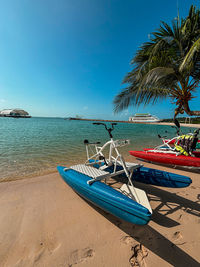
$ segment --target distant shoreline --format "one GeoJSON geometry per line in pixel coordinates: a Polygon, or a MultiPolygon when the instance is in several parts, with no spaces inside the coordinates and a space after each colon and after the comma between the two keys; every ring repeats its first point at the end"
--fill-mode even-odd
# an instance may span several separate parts
{"type": "MultiPolygon", "coordinates": [[[[92,119],[76,118],[71,118],[67,119],[67,118],[64,120],[75,120],[88,121],[105,122],[121,123],[138,124],[148,124],[159,125],[174,126],[174,123],[170,122],[138,122],[128,121],[114,120],[110,120],[96,119],[92,119]]],[[[200,124],[194,124],[180,123],[180,126],[183,127],[187,127],[200,128],[200,124]]]]}
{"type": "MultiPolygon", "coordinates": [[[[90,119],[76,118],[65,118],[65,120],[77,120],[86,121],[90,121],[105,122],[110,122],[125,123],[135,123],[131,121],[116,120],[110,120],[96,119],[90,119]]],[[[139,122],[136,123],[141,123],[139,122]]],[[[143,125],[143,122],[141,122],[142,123],[143,125]]]]}
{"type": "MultiPolygon", "coordinates": [[[[180,126],[183,127],[187,127],[200,128],[200,124],[193,124],[189,123],[191,124],[184,123],[180,123],[180,126]]],[[[174,126],[174,123],[166,122],[162,122],[158,123],[151,123],[151,124],[166,125],[170,126],[174,126]]]]}

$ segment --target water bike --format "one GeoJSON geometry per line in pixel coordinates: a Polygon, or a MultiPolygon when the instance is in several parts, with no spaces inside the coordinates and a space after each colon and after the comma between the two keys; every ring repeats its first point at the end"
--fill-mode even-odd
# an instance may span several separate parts
{"type": "MultiPolygon", "coordinates": [[[[171,126],[171,127],[176,129],[176,136],[170,139],[165,139],[167,138],[166,136],[162,136],[158,134],[158,136],[162,141],[163,143],[167,145],[174,146],[176,144],[178,144],[180,139],[187,138],[192,138],[194,133],[190,132],[185,135],[183,134],[181,130],[180,125],[177,119],[174,120],[175,126],[171,126]]],[[[200,149],[200,142],[199,138],[196,142],[196,147],[193,149],[200,149]]],[[[167,134],[167,131],[166,132],[167,134]]]]}
{"type": "MultiPolygon", "coordinates": [[[[136,224],[143,225],[147,224],[151,218],[152,214],[152,210],[146,194],[144,191],[134,186],[131,177],[133,170],[140,167],[140,164],[132,163],[126,164],[122,156],[119,153],[114,161],[121,167],[119,171],[116,167],[112,172],[106,170],[108,163],[104,157],[103,152],[106,147],[110,146],[110,160],[112,157],[111,152],[116,151],[117,147],[120,144],[112,140],[103,145],[103,147],[99,148],[99,142],[90,144],[88,140],[83,141],[86,147],[93,145],[97,149],[94,158],[98,156],[98,160],[92,159],[84,164],[80,164],[67,167],[58,166],[57,168],[64,181],[81,196],[95,205],[123,220],[136,224]],[[122,183],[118,188],[114,188],[108,185],[108,181],[119,175],[120,174],[124,174],[127,179],[126,183],[122,183]]],[[[113,123],[111,128],[108,129],[110,136],[115,124],[113,123]]],[[[101,123],[93,123],[98,125],[101,123]]]]}
{"type": "Polygon", "coordinates": [[[180,126],[177,120],[176,124],[177,126],[177,136],[171,139],[166,140],[165,137],[157,136],[162,139],[163,143],[155,148],[144,148],[143,151],[129,151],[130,154],[136,157],[152,162],[173,165],[195,168],[200,168],[200,153],[197,149],[198,140],[198,136],[200,129],[196,129],[193,133],[184,134],[180,134],[180,126]]]}
{"type": "Polygon", "coordinates": [[[103,125],[108,133],[110,138],[103,146],[100,146],[100,142],[90,142],[87,140],[83,140],[86,147],[87,159],[85,163],[66,167],[57,166],[57,168],[64,181],[81,196],[95,205],[123,220],[136,224],[143,225],[148,223],[152,215],[152,210],[145,191],[135,187],[133,184],[134,181],[138,181],[143,183],[174,187],[186,187],[191,183],[191,179],[188,177],[143,167],[143,165],[136,163],[126,162],[118,149],[120,147],[129,144],[130,140],[113,140],[112,132],[116,123],[112,123],[109,129],[105,123],[92,123],[95,125],[103,125]],[[120,183],[116,178],[121,176],[120,183]],[[107,150],[108,157],[104,157],[107,150]],[[111,184],[116,186],[111,188],[111,184]],[[112,181],[116,179],[116,183],[112,181]]]}

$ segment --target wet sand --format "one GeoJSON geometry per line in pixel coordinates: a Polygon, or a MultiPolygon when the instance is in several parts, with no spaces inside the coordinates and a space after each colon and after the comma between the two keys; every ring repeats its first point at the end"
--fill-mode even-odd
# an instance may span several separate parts
{"type": "MultiPolygon", "coordinates": [[[[173,189],[152,186],[137,183],[136,186],[145,190],[148,195],[153,211],[153,218],[147,226],[137,226],[120,220],[89,204],[74,192],[61,178],[57,172],[43,176],[9,182],[0,183],[0,258],[1,266],[78,266],[152,266],[200,266],[200,185],[200,174],[173,169],[146,163],[144,165],[189,176],[194,180],[189,188],[173,189]]],[[[134,161],[133,157],[129,156],[127,160],[134,161]]]]}

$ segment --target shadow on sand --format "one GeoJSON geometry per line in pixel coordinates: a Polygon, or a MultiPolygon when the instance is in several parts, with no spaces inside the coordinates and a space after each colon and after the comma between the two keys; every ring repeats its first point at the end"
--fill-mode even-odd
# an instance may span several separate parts
{"type": "MultiPolygon", "coordinates": [[[[152,206],[156,201],[159,205],[155,208],[153,210],[152,220],[158,224],[168,228],[180,225],[180,223],[166,216],[178,211],[176,210],[181,210],[184,212],[191,214],[195,216],[200,217],[200,193],[197,197],[197,201],[195,202],[185,198],[177,195],[176,193],[172,193],[168,191],[163,190],[155,186],[154,186],[147,184],[136,182],[134,182],[134,185],[138,188],[142,189],[143,190],[148,194],[148,198],[151,203],[152,206]]],[[[113,182],[109,183],[110,186],[115,187],[115,185],[119,182],[123,183],[126,179],[123,177],[117,177],[113,182]]]]}
{"type": "MultiPolygon", "coordinates": [[[[177,210],[181,210],[187,213],[191,214],[195,216],[200,217],[200,202],[198,194],[197,197],[197,201],[195,202],[178,195],[176,193],[172,193],[168,191],[163,190],[157,187],[152,186],[143,184],[141,183],[135,183],[137,187],[144,190],[148,195],[150,202],[157,202],[161,203],[154,209],[155,217],[158,212],[160,215],[159,211],[165,212],[164,216],[171,214],[177,211],[177,210]]],[[[159,224],[159,220],[157,223],[159,224]]]]}
{"type": "MultiPolygon", "coordinates": [[[[130,223],[121,220],[110,214],[105,212],[99,208],[90,203],[91,202],[85,201],[107,219],[123,231],[127,235],[133,238],[148,249],[173,266],[181,266],[179,267],[188,266],[199,267],[200,263],[198,262],[180,248],[157,231],[150,226],[149,225],[143,226],[134,225],[130,223]]],[[[150,194],[149,199],[151,201],[159,201],[160,203],[154,211],[153,209],[153,216],[152,220],[158,224],[169,228],[180,224],[167,217],[167,215],[172,213],[180,209],[191,214],[200,217],[200,205],[196,202],[191,201],[177,195],[160,189],[152,186],[137,183],[137,187],[145,190],[147,194],[150,194]],[[164,215],[160,213],[161,208],[163,212],[163,206],[167,207],[164,215]]]]}

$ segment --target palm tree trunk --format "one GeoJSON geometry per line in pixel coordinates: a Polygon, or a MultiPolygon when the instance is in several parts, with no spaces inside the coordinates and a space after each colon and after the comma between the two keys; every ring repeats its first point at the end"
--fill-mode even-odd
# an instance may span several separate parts
{"type": "Polygon", "coordinates": [[[178,104],[180,105],[175,109],[174,117],[174,121],[179,113],[184,113],[182,112],[183,110],[182,104],[178,104]]]}
{"type": "Polygon", "coordinates": [[[188,115],[193,116],[200,116],[200,111],[191,111],[189,106],[188,102],[184,102],[183,104],[184,110],[188,115]]]}

